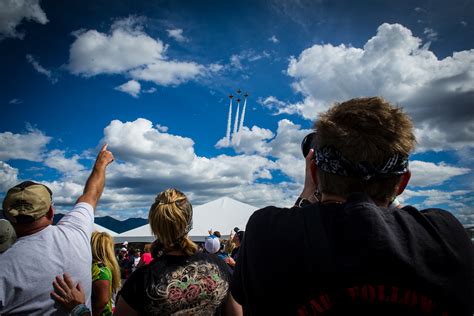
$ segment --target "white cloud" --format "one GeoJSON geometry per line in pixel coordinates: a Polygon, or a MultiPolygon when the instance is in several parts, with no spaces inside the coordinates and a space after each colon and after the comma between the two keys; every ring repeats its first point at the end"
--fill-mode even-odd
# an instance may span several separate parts
{"type": "MultiPolygon", "coordinates": [[[[152,196],[167,187],[176,187],[190,195],[195,203],[202,203],[223,196],[234,196],[243,190],[249,190],[254,187],[256,179],[267,180],[272,179],[271,170],[275,169],[275,164],[269,159],[255,155],[241,155],[233,156],[221,155],[209,158],[195,155],[193,139],[169,134],[166,128],[158,124],[154,127],[150,121],[145,119],[138,119],[132,122],[112,121],[104,130],[104,140],[117,158],[117,162],[111,165],[108,176],[109,193],[119,189],[128,189],[127,195],[147,195],[147,207],[151,204],[152,196]]],[[[268,201],[260,199],[259,206],[268,201]]],[[[268,184],[268,188],[275,186],[268,184]]],[[[111,200],[110,204],[117,203],[111,200]]]]}
{"type": "Polygon", "coordinates": [[[88,76],[92,76],[105,73],[105,74],[122,73],[140,66],[148,65],[164,58],[166,48],[162,41],[152,38],[143,32],[141,28],[140,19],[130,18],[118,21],[112,25],[110,34],[101,33],[96,30],[83,30],[76,33],[76,39],[70,48],[70,55],[68,67],[73,74],[88,76]]]}
{"type": "Polygon", "coordinates": [[[136,98],[137,98],[140,93],[141,87],[140,83],[135,80],[131,80],[119,86],[115,87],[115,91],[116,90],[127,93],[128,94],[136,98]]]}
{"type": "Polygon", "coordinates": [[[11,100],[10,99],[9,104],[10,104],[19,105],[17,104],[21,104],[24,102],[20,99],[15,98],[11,100]]]}
{"type": "Polygon", "coordinates": [[[230,60],[230,65],[235,68],[239,70],[240,70],[244,69],[244,65],[243,62],[254,62],[259,60],[263,58],[268,58],[271,56],[266,52],[261,53],[263,54],[256,53],[255,51],[251,50],[245,50],[237,54],[235,54],[231,55],[230,60]]]}
{"type": "Polygon", "coordinates": [[[40,8],[39,0],[2,0],[0,3],[0,41],[5,38],[23,38],[24,34],[16,29],[19,24],[24,20],[34,21],[41,24],[45,24],[49,22],[44,11],[40,8]]]}
{"type": "Polygon", "coordinates": [[[458,167],[450,166],[442,162],[438,164],[433,163],[429,162],[419,161],[410,161],[410,168],[412,175],[410,182],[410,186],[417,187],[421,187],[434,186],[439,185],[452,178],[456,176],[467,174],[471,171],[469,168],[462,168],[458,167]]]}
{"type": "Polygon", "coordinates": [[[423,33],[426,34],[428,40],[432,41],[436,41],[438,38],[438,34],[434,29],[430,28],[424,28],[424,29],[423,33]]]}
{"type": "Polygon", "coordinates": [[[164,61],[158,61],[142,68],[133,70],[129,73],[132,77],[138,80],[142,80],[151,81],[159,85],[167,86],[170,85],[178,85],[194,78],[200,75],[204,75],[206,70],[205,67],[196,63],[192,62],[164,61]]]}
{"type": "MultiPolygon", "coordinates": [[[[410,30],[398,24],[390,24],[384,23],[378,29],[376,35],[367,41],[362,49],[344,45],[334,46],[330,44],[313,46],[305,50],[296,58],[291,58],[287,71],[288,75],[294,78],[293,88],[305,98],[302,102],[288,105],[286,110],[277,109],[282,112],[298,114],[308,119],[314,119],[319,111],[327,109],[332,103],[360,96],[380,95],[397,104],[401,104],[413,118],[418,129],[439,131],[442,141],[438,141],[437,148],[461,148],[467,145],[474,146],[474,108],[471,103],[474,96],[474,87],[472,83],[474,76],[474,50],[455,52],[452,56],[439,60],[419,38],[414,36],[410,30]]],[[[427,149],[431,147],[429,134],[423,139],[419,140],[420,148],[427,149]]]]}
{"type": "Polygon", "coordinates": [[[0,161],[0,192],[5,192],[10,188],[14,186],[19,182],[18,177],[18,169],[12,167],[6,163],[2,161],[0,161]]]}
{"type": "Polygon", "coordinates": [[[182,162],[193,160],[195,156],[193,147],[194,142],[189,138],[163,133],[158,129],[154,128],[152,122],[142,118],[140,118],[132,122],[122,122],[118,120],[112,121],[104,130],[104,140],[116,153],[120,158],[126,161],[134,161],[144,159],[168,160],[176,164],[182,162]]]}
{"type": "Polygon", "coordinates": [[[174,39],[178,42],[182,43],[183,42],[187,42],[188,40],[187,38],[183,36],[183,30],[181,29],[167,29],[168,35],[170,37],[174,39]]]}
{"type": "Polygon", "coordinates": [[[268,39],[269,41],[274,43],[278,43],[279,41],[279,39],[274,35],[273,35],[269,38],[268,39]]]}
{"type": "Polygon", "coordinates": [[[45,135],[37,129],[29,128],[28,133],[24,134],[15,134],[7,131],[7,132],[0,133],[0,160],[7,161],[13,159],[23,159],[31,161],[41,161],[47,145],[50,141],[51,137],[45,135]]]}
{"type": "Polygon", "coordinates": [[[123,74],[135,80],[151,81],[162,86],[176,85],[186,82],[200,76],[205,76],[217,70],[213,63],[208,67],[189,61],[168,60],[166,53],[167,46],[160,40],[151,37],[143,31],[143,18],[132,17],[116,21],[112,26],[109,34],[102,33],[96,30],[78,30],[75,34],[77,38],[71,46],[68,68],[74,74],[88,77],[103,74],[123,74]]]}
{"type": "Polygon", "coordinates": [[[232,147],[235,151],[239,153],[243,153],[248,155],[253,154],[265,155],[269,153],[271,149],[268,146],[266,141],[274,137],[273,132],[267,129],[261,128],[257,126],[253,126],[250,130],[247,126],[243,126],[239,133],[241,135],[236,135],[235,138],[240,138],[240,142],[239,144],[231,142],[229,145],[225,136],[217,142],[215,146],[217,148],[221,148],[232,147]]]}
{"type": "Polygon", "coordinates": [[[80,155],[74,155],[70,158],[65,158],[65,151],[56,149],[49,152],[46,156],[44,160],[44,164],[49,167],[57,170],[64,174],[76,173],[80,171],[84,170],[84,166],[78,162],[80,155]]]}
{"type": "Polygon", "coordinates": [[[36,71],[46,76],[52,83],[56,83],[57,82],[57,78],[54,78],[51,71],[49,70],[48,70],[39,64],[39,63],[32,55],[28,54],[26,57],[27,61],[31,64],[36,71]]]}
{"type": "Polygon", "coordinates": [[[465,21],[460,21],[460,24],[464,27],[465,27],[469,24],[465,21]]]}
{"type": "Polygon", "coordinates": [[[152,87],[148,89],[141,91],[144,93],[148,93],[150,94],[155,92],[158,90],[154,87],[152,87]]]}

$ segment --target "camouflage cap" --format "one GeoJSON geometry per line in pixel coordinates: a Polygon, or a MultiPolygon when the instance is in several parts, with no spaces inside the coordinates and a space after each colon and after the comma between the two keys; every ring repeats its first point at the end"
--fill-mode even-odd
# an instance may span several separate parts
{"type": "Polygon", "coordinates": [[[15,231],[13,227],[9,221],[4,219],[0,219],[0,253],[1,253],[8,249],[16,240],[16,235],[15,231]]]}
{"type": "Polygon", "coordinates": [[[3,211],[6,218],[13,223],[34,221],[45,215],[50,209],[52,202],[52,193],[50,189],[44,185],[30,181],[25,181],[14,187],[9,190],[6,195],[3,202],[3,211]]]}

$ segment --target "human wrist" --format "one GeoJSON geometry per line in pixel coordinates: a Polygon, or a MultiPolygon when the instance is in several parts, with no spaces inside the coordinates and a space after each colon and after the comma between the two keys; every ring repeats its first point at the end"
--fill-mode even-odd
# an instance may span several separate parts
{"type": "Polygon", "coordinates": [[[72,316],[78,316],[87,315],[91,315],[91,311],[90,310],[85,304],[77,304],[72,310],[70,314],[72,316]]]}

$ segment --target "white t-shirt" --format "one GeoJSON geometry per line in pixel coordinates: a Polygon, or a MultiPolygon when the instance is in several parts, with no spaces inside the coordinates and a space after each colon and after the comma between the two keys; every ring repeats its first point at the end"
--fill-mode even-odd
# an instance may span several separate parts
{"type": "Polygon", "coordinates": [[[13,246],[0,255],[0,315],[16,314],[23,315],[69,315],[49,296],[53,289],[52,284],[56,276],[68,272],[76,282],[81,282],[86,294],[86,303],[90,308],[91,284],[91,264],[92,260],[90,240],[93,229],[94,213],[91,205],[82,202],[75,205],[74,209],[68,213],[55,226],[51,225],[36,233],[28,236],[20,237],[13,246]]]}

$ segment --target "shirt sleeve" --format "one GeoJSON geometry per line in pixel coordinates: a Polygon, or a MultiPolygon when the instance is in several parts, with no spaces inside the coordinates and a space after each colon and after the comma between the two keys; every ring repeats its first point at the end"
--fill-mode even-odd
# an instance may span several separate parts
{"type": "Polygon", "coordinates": [[[68,228],[76,230],[80,232],[84,236],[89,244],[91,235],[94,230],[93,224],[94,222],[94,212],[93,208],[89,203],[81,202],[76,204],[72,210],[64,215],[62,219],[58,222],[57,226],[63,229],[68,228]]]}

